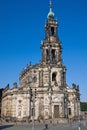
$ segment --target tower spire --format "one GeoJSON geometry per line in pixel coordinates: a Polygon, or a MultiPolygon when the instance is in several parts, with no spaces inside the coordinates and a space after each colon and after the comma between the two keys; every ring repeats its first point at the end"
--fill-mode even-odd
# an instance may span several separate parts
{"type": "Polygon", "coordinates": [[[52,0],[50,0],[50,10],[48,14],[48,20],[50,18],[54,18],[54,12],[52,10],[52,0]]]}
{"type": "Polygon", "coordinates": [[[52,1],[50,0],[50,12],[52,12],[52,1]]]}

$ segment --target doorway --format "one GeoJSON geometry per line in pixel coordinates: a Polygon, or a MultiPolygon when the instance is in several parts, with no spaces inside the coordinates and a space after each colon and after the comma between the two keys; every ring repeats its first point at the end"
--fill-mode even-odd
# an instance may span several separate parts
{"type": "Polygon", "coordinates": [[[54,118],[58,118],[59,116],[59,105],[55,105],[54,108],[54,118]]]}

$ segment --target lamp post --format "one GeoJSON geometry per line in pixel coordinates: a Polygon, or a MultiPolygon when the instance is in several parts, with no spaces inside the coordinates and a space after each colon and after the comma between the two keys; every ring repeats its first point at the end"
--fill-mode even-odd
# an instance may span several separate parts
{"type": "Polygon", "coordinates": [[[35,128],[34,115],[34,106],[35,96],[33,92],[32,101],[32,109],[31,107],[32,113],[32,130],[36,129],[35,128]]]}
{"type": "Polygon", "coordinates": [[[69,117],[68,116],[67,107],[67,97],[66,93],[64,98],[65,110],[65,118],[69,117]]]}
{"type": "Polygon", "coordinates": [[[76,98],[74,93],[74,120],[76,116],[76,98]]]}
{"type": "MultiPolygon", "coordinates": [[[[35,102],[34,97],[34,91],[33,93],[32,89],[30,85],[29,86],[30,90],[29,88],[30,94],[30,101],[29,99],[30,103],[30,115],[32,119],[32,130],[34,130],[35,126],[34,119],[34,100],[35,102]]],[[[30,83],[29,82],[29,84],[30,84],[30,83]]]]}
{"type": "MultiPolygon", "coordinates": [[[[34,92],[31,87],[30,85],[30,103],[31,109],[30,107],[32,119],[32,130],[35,130],[35,125],[34,118],[35,106],[34,107],[35,100],[36,90],[36,88],[34,92]]],[[[31,83],[35,83],[37,79],[34,77],[31,82],[31,83]]]]}
{"type": "Polygon", "coordinates": [[[52,91],[53,93],[52,87],[49,91],[49,99],[50,111],[50,117],[52,123],[52,91]]]}

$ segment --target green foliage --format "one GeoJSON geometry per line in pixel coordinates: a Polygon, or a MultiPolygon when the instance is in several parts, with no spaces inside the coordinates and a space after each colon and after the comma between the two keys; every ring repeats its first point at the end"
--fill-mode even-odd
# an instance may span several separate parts
{"type": "Polygon", "coordinates": [[[87,111],[87,102],[82,102],[80,103],[81,111],[87,111]]]}

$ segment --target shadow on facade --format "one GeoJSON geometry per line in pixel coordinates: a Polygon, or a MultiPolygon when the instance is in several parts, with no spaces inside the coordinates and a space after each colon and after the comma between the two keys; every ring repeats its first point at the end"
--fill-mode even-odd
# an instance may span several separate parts
{"type": "Polygon", "coordinates": [[[13,125],[2,125],[1,127],[0,125],[0,130],[3,130],[10,127],[13,127],[13,125]]]}

